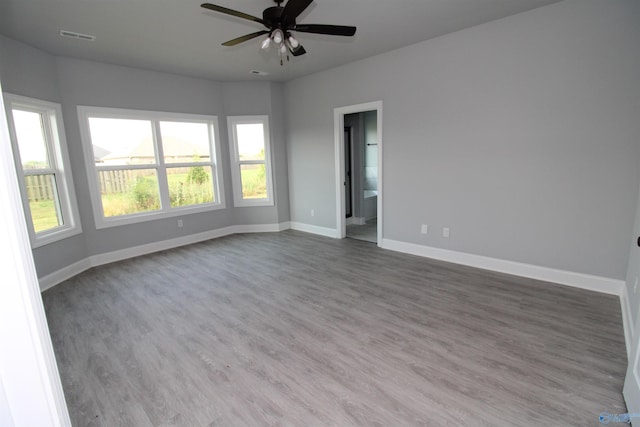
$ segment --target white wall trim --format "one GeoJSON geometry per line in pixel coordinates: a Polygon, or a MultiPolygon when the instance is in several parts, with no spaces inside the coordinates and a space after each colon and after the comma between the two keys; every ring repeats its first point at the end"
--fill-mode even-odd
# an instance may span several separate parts
{"type": "Polygon", "coordinates": [[[0,289],[0,340],[2,347],[0,358],[1,393],[0,400],[1,423],[8,426],[41,426],[64,427],[71,425],[50,336],[38,283],[22,202],[22,197],[18,186],[16,169],[13,159],[5,110],[0,88],[0,189],[0,233],[3,237],[0,241],[0,269],[3,279],[0,289]]]}
{"type": "MultiPolygon", "coordinates": [[[[626,337],[627,341],[634,336],[633,326],[626,287],[623,281],[602,277],[505,260],[387,239],[382,239],[382,248],[405,253],[469,266],[509,274],[620,296],[626,337]]],[[[333,238],[340,238],[338,230],[299,222],[284,222],[275,224],[236,225],[158,242],[151,243],[88,257],[47,275],[39,279],[41,292],[90,268],[118,261],[233,234],[246,233],[275,232],[291,229],[333,238]]]]}
{"type": "Polygon", "coordinates": [[[382,248],[391,250],[478,268],[565,285],[598,292],[620,296],[623,290],[624,282],[619,280],[556,269],[483,256],[409,243],[387,239],[383,239],[382,248]]]}
{"type": "Polygon", "coordinates": [[[628,288],[625,284],[620,295],[620,300],[622,316],[623,327],[627,354],[630,361],[631,355],[632,344],[635,332],[634,329],[634,324],[631,313],[631,309],[628,292],[628,288]]]}
{"type": "Polygon", "coordinates": [[[229,235],[243,233],[278,232],[291,228],[289,221],[275,224],[266,224],[236,225],[189,235],[167,240],[136,246],[119,250],[91,256],[88,257],[47,275],[39,279],[40,285],[40,290],[44,291],[90,268],[135,257],[204,241],[229,235]]]}
{"type": "Polygon", "coordinates": [[[320,235],[333,238],[341,238],[340,234],[338,230],[319,226],[297,222],[292,221],[290,224],[291,229],[309,233],[320,235]]]}
{"type": "Polygon", "coordinates": [[[222,228],[166,240],[132,247],[105,253],[89,256],[92,267],[98,266],[127,259],[169,249],[200,242],[229,235],[237,232],[235,226],[231,226],[222,228]]]}
{"type": "Polygon", "coordinates": [[[73,263],[38,279],[41,292],[46,290],[60,283],[85,271],[92,267],[91,262],[89,258],[85,258],[73,263]]]}
{"type": "Polygon", "coordinates": [[[277,232],[285,230],[290,228],[290,222],[289,221],[276,224],[262,224],[240,225],[232,226],[233,233],[254,233],[273,232],[277,232]]]}

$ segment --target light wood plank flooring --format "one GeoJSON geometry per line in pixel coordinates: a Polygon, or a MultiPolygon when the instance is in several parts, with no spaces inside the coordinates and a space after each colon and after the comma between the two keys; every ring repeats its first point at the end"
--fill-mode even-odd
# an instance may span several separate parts
{"type": "Polygon", "coordinates": [[[43,298],[68,405],[74,426],[465,426],[598,425],[599,412],[626,413],[621,393],[626,361],[618,298],[592,292],[454,265],[382,250],[364,241],[330,239],[288,230],[282,233],[235,235],[92,269],[45,292],[43,298]]]}

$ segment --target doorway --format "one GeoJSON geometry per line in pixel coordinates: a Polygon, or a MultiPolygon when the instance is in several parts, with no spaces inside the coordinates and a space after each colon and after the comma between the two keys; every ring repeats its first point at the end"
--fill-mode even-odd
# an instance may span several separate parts
{"type": "Polygon", "coordinates": [[[336,202],[337,234],[339,238],[349,237],[371,242],[381,246],[383,225],[382,218],[382,133],[382,101],[339,108],[334,109],[336,168],[336,202]]]}

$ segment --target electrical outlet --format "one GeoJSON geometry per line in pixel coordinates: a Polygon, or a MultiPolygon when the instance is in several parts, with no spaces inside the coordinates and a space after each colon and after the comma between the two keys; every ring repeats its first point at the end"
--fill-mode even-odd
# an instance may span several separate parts
{"type": "Polygon", "coordinates": [[[428,228],[427,224],[422,224],[421,227],[421,234],[425,234],[425,236],[428,232],[428,228]]]}
{"type": "Polygon", "coordinates": [[[444,227],[443,230],[443,237],[448,238],[450,234],[450,229],[448,227],[444,227]]]}
{"type": "Polygon", "coordinates": [[[315,215],[315,210],[313,209],[311,209],[310,214],[313,218],[315,215]]]}
{"type": "Polygon", "coordinates": [[[177,222],[178,227],[181,228],[183,227],[183,221],[182,219],[178,219],[177,222]]]}

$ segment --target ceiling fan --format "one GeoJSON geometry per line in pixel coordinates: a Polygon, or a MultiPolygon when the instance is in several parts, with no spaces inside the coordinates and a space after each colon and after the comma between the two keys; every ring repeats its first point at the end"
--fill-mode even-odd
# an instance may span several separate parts
{"type": "Polygon", "coordinates": [[[283,54],[287,54],[288,59],[287,49],[294,56],[299,56],[306,53],[305,49],[290,32],[301,32],[342,36],[354,36],[357,27],[350,26],[311,24],[296,24],[296,18],[310,5],[313,0],[288,0],[285,6],[281,6],[284,0],[274,0],[277,5],[265,9],[261,18],[220,6],[204,2],[201,7],[218,12],[263,24],[267,29],[248,34],[222,43],[223,46],[232,46],[268,34],[261,44],[262,49],[268,48],[272,43],[277,46],[281,56],[281,66],[283,54]]]}

